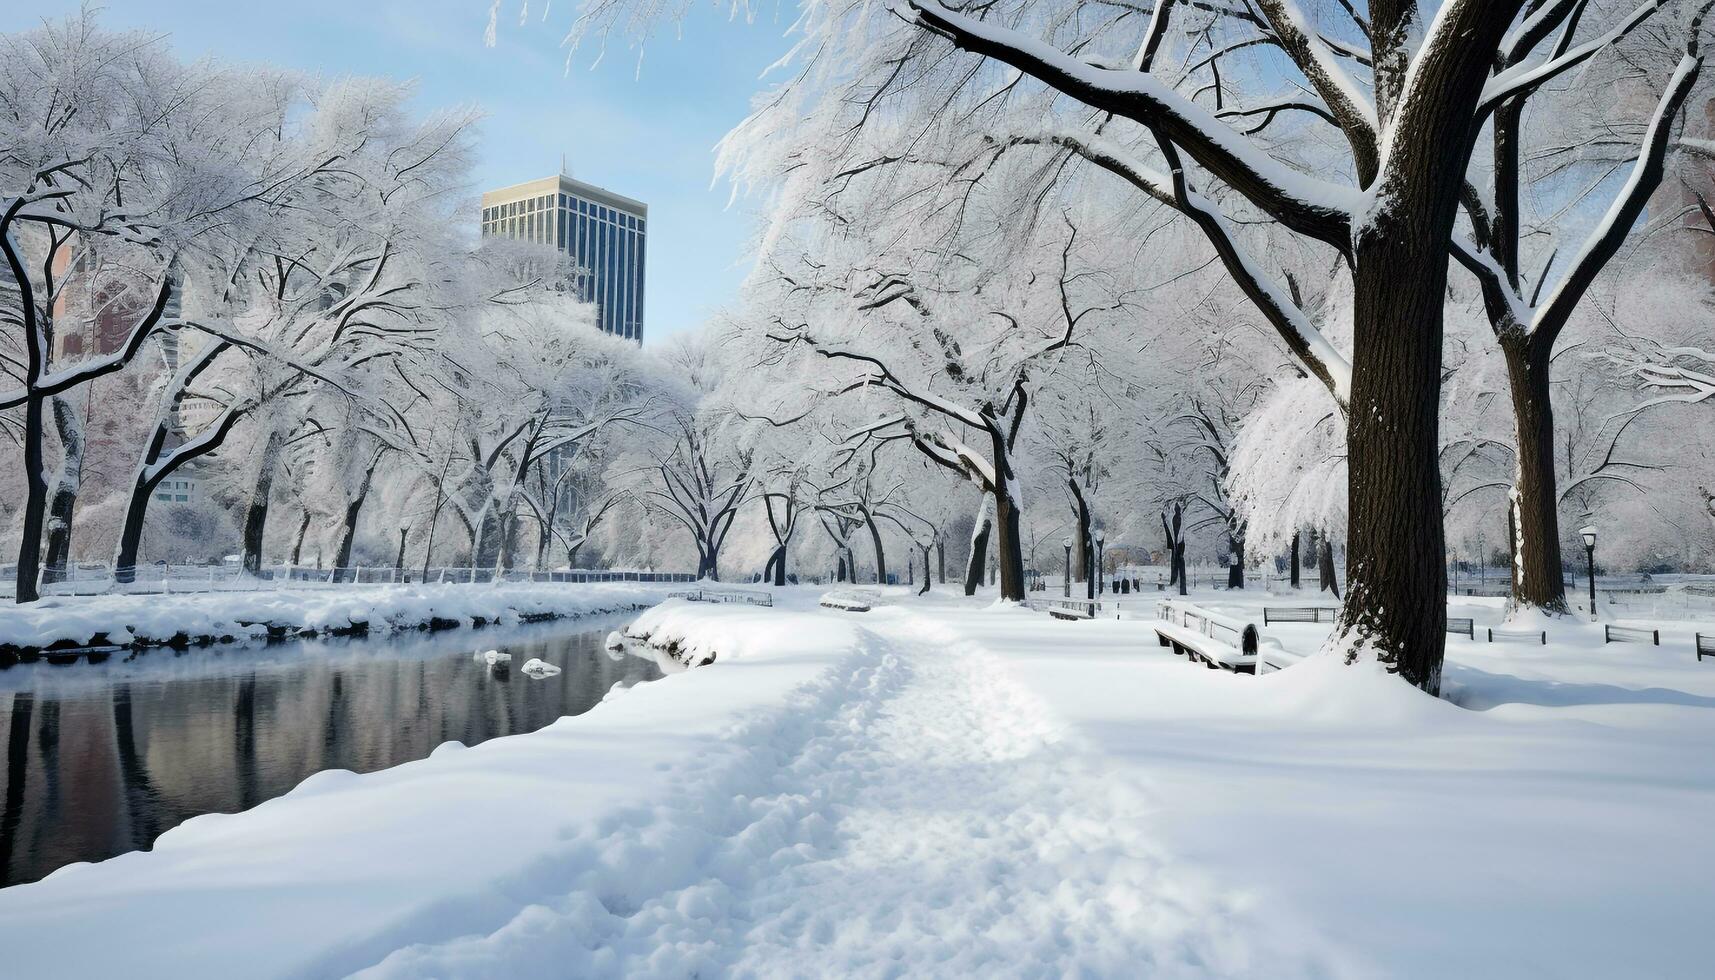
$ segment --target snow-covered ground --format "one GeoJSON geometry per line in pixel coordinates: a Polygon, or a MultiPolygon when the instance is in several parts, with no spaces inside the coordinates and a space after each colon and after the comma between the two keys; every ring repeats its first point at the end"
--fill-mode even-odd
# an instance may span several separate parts
{"type": "MultiPolygon", "coordinates": [[[[1206,670],[1162,651],[1144,619],[1066,622],[985,603],[887,590],[890,604],[860,615],[816,608],[817,590],[785,590],[776,609],[671,602],[646,613],[636,628],[716,662],[631,689],[582,717],[373,774],[325,773],[242,815],[198,817],[163,836],[154,851],[65,869],[38,883],[0,891],[0,935],[9,969],[22,976],[620,976],[758,975],[1689,976],[1707,971],[1706,918],[1715,901],[1715,662],[1694,660],[1688,623],[1664,631],[1662,647],[1602,644],[1599,626],[1555,622],[1548,647],[1451,641],[1448,687],[1457,704],[1427,699],[1388,677],[1313,660],[1262,679],[1206,670]]],[[[1293,648],[1312,649],[1327,626],[1275,626],[1268,631],[1293,648]]],[[[1452,610],[1494,624],[1498,606],[1475,599],[1452,610]]],[[[1243,614],[1261,599],[1206,595],[1243,614]]]]}
{"type": "Polygon", "coordinates": [[[190,638],[266,636],[269,624],[293,632],[321,633],[364,625],[372,632],[419,628],[439,619],[468,625],[477,617],[491,623],[508,624],[535,617],[565,618],[636,609],[658,601],[669,592],[686,586],[661,583],[548,584],[437,584],[358,586],[312,590],[289,589],[195,594],[50,597],[28,605],[0,604],[0,647],[43,648],[55,643],[87,644],[102,636],[110,644],[161,644],[182,633],[190,638]]]}

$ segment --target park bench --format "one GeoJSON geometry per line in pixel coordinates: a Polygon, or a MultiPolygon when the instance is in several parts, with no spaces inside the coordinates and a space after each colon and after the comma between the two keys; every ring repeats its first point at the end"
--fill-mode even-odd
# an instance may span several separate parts
{"type": "Polygon", "coordinates": [[[1546,631],[1513,630],[1489,628],[1487,631],[1488,635],[1488,642],[1493,643],[1499,641],[1517,641],[1522,642],[1537,641],[1542,645],[1546,645],[1546,631]]]}
{"type": "Polygon", "coordinates": [[[1474,618],[1450,617],[1447,619],[1446,632],[1450,634],[1462,634],[1474,640],[1474,618]]]}
{"type": "Polygon", "coordinates": [[[850,612],[868,612],[881,601],[879,595],[871,592],[853,590],[832,591],[820,597],[819,605],[827,608],[850,612]]]}
{"type": "Polygon", "coordinates": [[[768,594],[730,590],[695,589],[671,592],[667,598],[677,598],[692,602],[717,603],[742,603],[765,607],[773,607],[773,596],[768,594]]]}
{"type": "Polygon", "coordinates": [[[1604,643],[1621,642],[1645,642],[1660,646],[1659,631],[1645,628],[1608,625],[1604,625],[1604,643]]]}
{"type": "Polygon", "coordinates": [[[1086,620],[1093,619],[1100,613],[1100,600],[1069,598],[1047,598],[1036,600],[1037,607],[1055,618],[1067,620],[1086,620]]]}
{"type": "Polygon", "coordinates": [[[1700,662],[1706,656],[1715,658],[1715,635],[1707,636],[1698,632],[1695,638],[1695,642],[1697,658],[1700,662]]]}
{"type": "Polygon", "coordinates": [[[1276,622],[1289,623],[1319,623],[1324,621],[1333,622],[1338,610],[1330,607],[1264,607],[1264,624],[1268,625],[1276,622]]]}
{"type": "Polygon", "coordinates": [[[1158,607],[1158,622],[1155,628],[1159,644],[1211,667],[1246,673],[1256,673],[1260,635],[1253,624],[1214,613],[1189,603],[1175,600],[1163,600],[1158,607]]]}

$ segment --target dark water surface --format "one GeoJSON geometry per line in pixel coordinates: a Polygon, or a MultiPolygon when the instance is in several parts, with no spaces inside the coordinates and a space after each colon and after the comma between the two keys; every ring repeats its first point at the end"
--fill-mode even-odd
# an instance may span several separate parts
{"type": "Polygon", "coordinates": [[[101,663],[23,664],[0,670],[0,741],[5,753],[0,831],[0,886],[36,880],[65,865],[148,848],[161,833],[199,813],[241,811],[288,791],[314,772],[335,768],[369,772],[422,758],[449,739],[472,745],[502,735],[530,732],[593,707],[617,682],[628,685],[662,676],[654,661],[603,650],[603,639],[622,619],[580,622],[573,633],[566,624],[218,647],[179,652],[157,649],[115,656],[101,663]],[[537,680],[519,670],[532,657],[560,666],[563,673],[537,680]],[[472,655],[492,648],[512,653],[511,669],[491,668],[472,655]]]}

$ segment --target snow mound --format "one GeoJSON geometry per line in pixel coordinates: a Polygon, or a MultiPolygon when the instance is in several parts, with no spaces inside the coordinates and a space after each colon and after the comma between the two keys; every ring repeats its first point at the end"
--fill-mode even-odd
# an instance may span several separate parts
{"type": "Polygon", "coordinates": [[[541,678],[556,675],[562,672],[561,668],[537,658],[532,658],[523,665],[522,672],[532,677],[541,678]]]}

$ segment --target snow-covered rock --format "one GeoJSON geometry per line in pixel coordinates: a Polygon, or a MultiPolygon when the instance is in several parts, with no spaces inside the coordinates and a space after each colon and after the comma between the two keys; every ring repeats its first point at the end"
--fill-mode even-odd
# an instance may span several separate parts
{"type": "Polygon", "coordinates": [[[503,664],[509,664],[512,659],[512,654],[497,650],[489,650],[482,654],[482,658],[488,665],[493,666],[503,664]]]}
{"type": "Polygon", "coordinates": [[[543,678],[559,674],[562,672],[560,667],[537,658],[531,658],[521,669],[524,674],[537,678],[543,678]]]}

